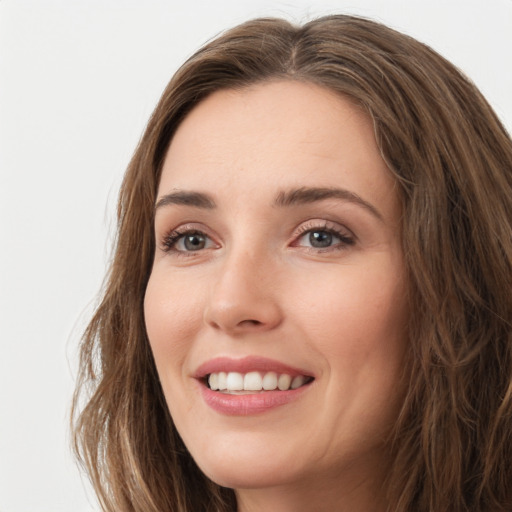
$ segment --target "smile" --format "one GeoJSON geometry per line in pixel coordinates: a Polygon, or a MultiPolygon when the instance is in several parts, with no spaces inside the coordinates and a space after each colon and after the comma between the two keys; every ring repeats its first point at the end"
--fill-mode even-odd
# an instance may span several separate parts
{"type": "Polygon", "coordinates": [[[219,391],[228,394],[246,394],[252,392],[272,391],[277,390],[282,391],[293,390],[297,389],[310,382],[313,379],[304,375],[292,375],[285,373],[279,374],[273,371],[266,372],[252,371],[244,374],[237,372],[222,372],[209,373],[207,380],[209,388],[214,391],[219,391]]]}
{"type": "Polygon", "coordinates": [[[206,404],[219,414],[231,416],[245,416],[263,413],[288,404],[297,400],[306,393],[315,379],[309,372],[286,365],[281,362],[262,357],[249,356],[241,359],[235,359],[227,357],[219,357],[202,364],[195,372],[194,377],[199,386],[199,390],[206,404]]]}

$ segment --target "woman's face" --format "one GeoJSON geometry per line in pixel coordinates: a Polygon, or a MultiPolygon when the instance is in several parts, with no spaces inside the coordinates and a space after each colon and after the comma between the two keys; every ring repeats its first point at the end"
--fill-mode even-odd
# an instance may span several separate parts
{"type": "Polygon", "coordinates": [[[289,81],[263,83],[241,90],[218,91],[199,104],[180,125],[166,154],[156,207],[156,255],[145,298],[145,316],[148,335],[169,409],[179,433],[201,469],[218,484],[235,488],[287,487],[349,475],[354,488],[386,467],[385,441],[397,414],[403,390],[400,380],[406,341],[406,286],[399,230],[400,207],[394,182],[379,153],[369,117],[352,103],[319,86],[289,81]]]}

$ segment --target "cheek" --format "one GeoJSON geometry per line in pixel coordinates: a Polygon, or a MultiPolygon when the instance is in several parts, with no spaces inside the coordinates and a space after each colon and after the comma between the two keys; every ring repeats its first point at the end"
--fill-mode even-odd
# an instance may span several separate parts
{"type": "Polygon", "coordinates": [[[304,281],[301,289],[296,291],[295,295],[303,298],[297,303],[303,314],[297,316],[310,341],[319,352],[323,354],[330,372],[339,377],[340,385],[347,386],[345,376],[349,375],[349,384],[350,388],[368,389],[372,386],[387,388],[396,384],[397,376],[401,371],[406,342],[407,309],[405,287],[401,278],[401,268],[384,261],[373,266],[368,265],[361,271],[355,268],[341,268],[338,275],[331,275],[316,281],[317,285],[313,287],[304,281]]]}
{"type": "Polygon", "coordinates": [[[402,282],[378,271],[372,272],[370,267],[364,273],[355,272],[350,278],[345,272],[343,282],[331,283],[325,288],[321,299],[317,294],[317,301],[309,305],[309,338],[318,352],[323,354],[327,374],[323,415],[334,418],[325,435],[339,440],[338,425],[346,425],[352,443],[356,446],[361,438],[378,441],[394,422],[402,400],[404,388],[402,384],[403,363],[407,342],[406,324],[407,318],[406,296],[402,282]]]}
{"type": "Polygon", "coordinates": [[[303,280],[299,289],[294,290],[293,296],[298,297],[296,307],[301,309],[312,330],[316,331],[317,339],[322,340],[327,333],[336,335],[341,341],[347,337],[355,342],[364,345],[380,333],[384,337],[404,332],[404,326],[406,322],[406,305],[405,288],[401,279],[397,278],[398,271],[386,273],[379,269],[372,271],[371,266],[364,269],[341,269],[337,274],[327,272],[324,280],[317,274],[315,281],[303,280]]]}
{"type": "Polygon", "coordinates": [[[173,365],[164,369],[178,368],[185,358],[189,347],[189,342],[200,327],[201,321],[201,296],[192,292],[182,294],[181,290],[187,290],[187,287],[180,287],[166,275],[162,276],[157,273],[152,273],[147,286],[144,302],[144,313],[147,332],[157,367],[162,367],[167,362],[173,365]]]}

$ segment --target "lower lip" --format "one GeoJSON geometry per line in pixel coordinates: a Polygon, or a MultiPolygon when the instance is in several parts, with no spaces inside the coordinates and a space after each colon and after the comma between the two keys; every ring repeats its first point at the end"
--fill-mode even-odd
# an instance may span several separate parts
{"type": "Polygon", "coordinates": [[[263,413],[287,404],[299,398],[309,387],[309,384],[293,390],[283,391],[271,391],[255,392],[254,394],[234,395],[213,391],[202,383],[201,390],[204,401],[214,410],[222,414],[227,415],[245,416],[263,413]]]}

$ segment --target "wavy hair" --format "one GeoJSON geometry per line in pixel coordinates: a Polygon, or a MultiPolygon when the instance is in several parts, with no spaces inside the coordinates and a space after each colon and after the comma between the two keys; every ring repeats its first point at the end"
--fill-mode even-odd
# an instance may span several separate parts
{"type": "Polygon", "coordinates": [[[90,476],[105,512],[234,512],[236,507],[234,492],[211,482],[200,472],[177,433],[165,402],[145,330],[143,300],[154,254],[153,211],[163,159],[174,132],[190,110],[214,91],[245,86],[270,80],[292,80],[315,84],[348,97],[363,107],[373,121],[377,143],[397,185],[403,210],[402,239],[411,297],[410,340],[407,368],[408,388],[390,443],[393,455],[392,469],[386,482],[390,512],[499,512],[512,510],[512,141],[496,115],[470,80],[430,48],[405,35],[370,20],[335,14],[297,26],[279,19],[255,19],[232,29],[205,45],[179,69],[163,93],[126,172],[118,203],[118,229],[115,250],[100,303],[82,339],[79,376],[73,404],[74,449],[90,476]]]}

